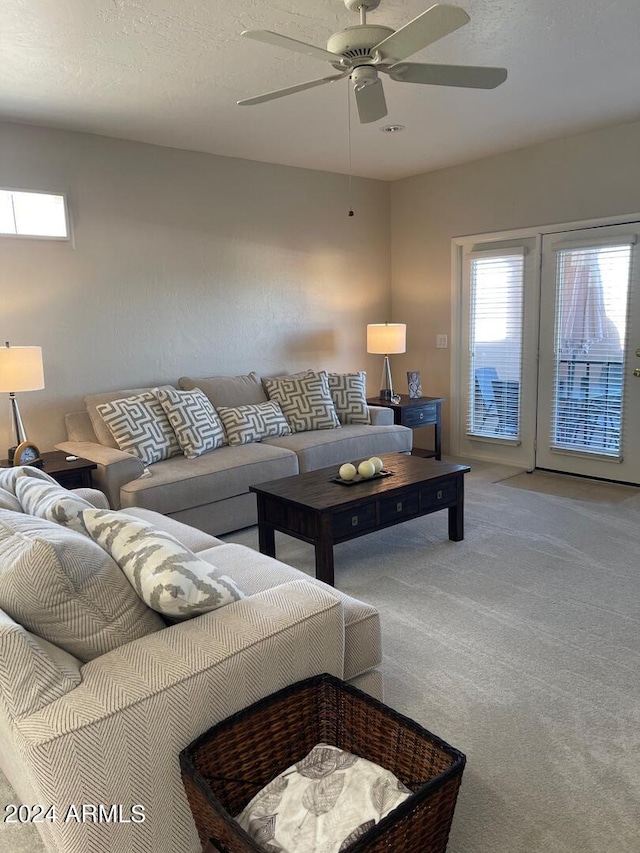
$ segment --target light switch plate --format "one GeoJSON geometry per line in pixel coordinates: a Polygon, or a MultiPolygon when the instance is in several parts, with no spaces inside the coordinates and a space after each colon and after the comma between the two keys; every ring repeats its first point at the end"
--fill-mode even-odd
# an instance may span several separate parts
{"type": "Polygon", "coordinates": [[[436,348],[448,348],[448,336],[445,334],[436,334],[436,348]]]}

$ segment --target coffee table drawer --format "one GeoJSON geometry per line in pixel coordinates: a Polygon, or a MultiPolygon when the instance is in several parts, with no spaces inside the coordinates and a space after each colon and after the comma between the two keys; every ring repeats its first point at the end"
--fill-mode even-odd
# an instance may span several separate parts
{"type": "Polygon", "coordinates": [[[351,535],[360,530],[365,530],[375,527],[376,519],[375,504],[372,503],[368,505],[340,512],[334,514],[332,526],[334,537],[339,537],[345,535],[351,535]]]}
{"type": "Polygon", "coordinates": [[[399,496],[382,499],[379,503],[380,519],[380,523],[386,523],[394,520],[398,520],[416,515],[419,511],[420,506],[419,493],[417,489],[416,490],[399,496]]]}
{"type": "Polygon", "coordinates": [[[421,494],[422,510],[432,507],[443,506],[455,502],[457,495],[457,483],[449,481],[441,484],[422,489],[421,494]]]}

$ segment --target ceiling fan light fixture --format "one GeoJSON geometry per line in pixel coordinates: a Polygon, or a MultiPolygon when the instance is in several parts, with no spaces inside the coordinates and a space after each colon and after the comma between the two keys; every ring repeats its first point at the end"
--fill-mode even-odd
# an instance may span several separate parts
{"type": "Polygon", "coordinates": [[[397,133],[401,132],[405,130],[405,126],[398,124],[391,124],[380,128],[381,132],[389,134],[397,133]]]}

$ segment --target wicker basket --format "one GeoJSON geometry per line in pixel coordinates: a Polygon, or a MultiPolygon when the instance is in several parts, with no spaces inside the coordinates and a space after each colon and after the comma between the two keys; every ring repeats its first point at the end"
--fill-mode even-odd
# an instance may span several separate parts
{"type": "Polygon", "coordinates": [[[233,819],[255,795],[278,774],[302,758],[319,742],[329,743],[375,762],[391,771],[414,793],[347,849],[351,853],[365,850],[401,853],[444,853],[465,763],[465,756],[408,718],[401,715],[359,690],[329,675],[325,674],[299,682],[264,699],[218,724],[180,753],[182,778],[203,847],[210,841],[221,853],[259,853],[263,850],[233,819]]]}

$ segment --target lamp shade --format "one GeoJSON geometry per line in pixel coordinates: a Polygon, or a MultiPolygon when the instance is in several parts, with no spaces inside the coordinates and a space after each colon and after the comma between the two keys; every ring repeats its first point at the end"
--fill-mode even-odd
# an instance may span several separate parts
{"type": "Polygon", "coordinates": [[[387,323],[383,324],[371,324],[367,325],[367,352],[374,354],[387,354],[402,353],[406,352],[406,324],[392,323],[387,323]]]}
{"type": "Polygon", "coordinates": [[[0,392],[19,392],[43,389],[45,387],[41,346],[20,346],[14,347],[8,345],[0,348],[0,392]]]}

